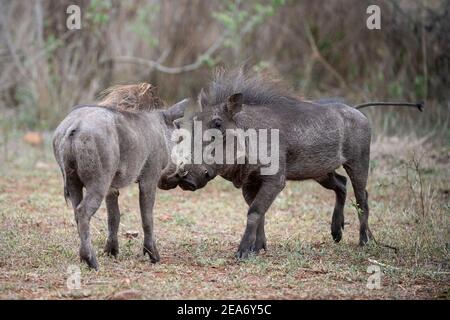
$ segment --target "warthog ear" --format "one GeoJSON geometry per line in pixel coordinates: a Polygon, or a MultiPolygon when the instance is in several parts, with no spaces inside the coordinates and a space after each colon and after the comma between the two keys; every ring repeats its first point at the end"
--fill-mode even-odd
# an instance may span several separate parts
{"type": "Polygon", "coordinates": [[[242,93],[238,93],[231,95],[228,99],[228,101],[225,108],[227,113],[229,114],[231,118],[242,110],[243,98],[243,97],[242,93]]]}
{"type": "Polygon", "coordinates": [[[166,124],[168,125],[172,125],[173,121],[182,117],[183,117],[185,110],[188,106],[190,102],[190,99],[185,99],[175,104],[169,108],[163,111],[165,119],[166,124]]]}

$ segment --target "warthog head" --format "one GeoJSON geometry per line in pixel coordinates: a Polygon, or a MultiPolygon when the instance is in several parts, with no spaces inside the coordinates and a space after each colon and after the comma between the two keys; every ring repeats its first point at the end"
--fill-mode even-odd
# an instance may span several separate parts
{"type": "Polygon", "coordinates": [[[173,136],[178,126],[180,119],[184,115],[185,117],[193,112],[193,106],[189,104],[189,99],[184,99],[171,107],[163,111],[163,115],[166,126],[166,140],[169,153],[169,160],[168,164],[161,174],[158,184],[159,189],[169,190],[177,187],[180,180],[178,173],[181,164],[177,157],[173,156],[173,151],[177,141],[174,141],[173,136]]]}
{"type": "MultiPolygon", "coordinates": [[[[224,121],[214,115],[218,113],[215,108],[209,108],[203,111],[202,104],[206,102],[200,100],[203,96],[203,92],[199,96],[199,104],[190,104],[184,111],[184,115],[174,120],[173,125],[176,130],[172,132],[171,143],[171,164],[163,173],[160,180],[159,187],[162,189],[171,189],[178,185],[184,190],[193,191],[204,187],[208,181],[212,179],[217,175],[215,165],[195,161],[195,149],[200,150],[202,152],[207,143],[203,141],[199,143],[195,141],[194,127],[194,123],[203,123],[201,131],[197,133],[203,137],[204,131],[208,129],[219,129],[218,125],[224,121]],[[210,117],[215,119],[211,122],[210,117]]],[[[219,110],[221,106],[217,106],[217,111],[219,110]]]]}
{"type": "MultiPolygon", "coordinates": [[[[176,141],[178,145],[183,143],[185,138],[187,138],[188,153],[171,159],[177,164],[175,175],[179,179],[178,184],[182,189],[193,191],[203,187],[218,175],[222,175],[226,178],[238,174],[234,171],[241,167],[239,159],[243,159],[242,154],[238,155],[237,149],[240,132],[245,132],[249,129],[279,127],[279,123],[274,123],[266,107],[259,108],[260,118],[267,119],[262,122],[252,117],[251,113],[246,112],[244,106],[249,107],[256,105],[279,104],[292,104],[297,102],[286,93],[286,97],[279,95],[286,91],[273,81],[265,81],[258,76],[250,77],[246,75],[242,69],[237,69],[228,73],[224,70],[218,70],[213,80],[208,85],[206,90],[201,89],[196,106],[189,106],[185,111],[184,117],[175,121],[175,126],[180,129],[185,129],[186,134],[191,137],[184,137],[176,141]],[[232,145],[231,150],[227,150],[227,145],[232,145]],[[220,151],[221,155],[216,156],[220,151]]],[[[246,158],[252,153],[248,146],[244,151],[246,158]]]]}
{"type": "Polygon", "coordinates": [[[214,161],[215,152],[211,149],[209,154],[207,148],[215,142],[220,142],[216,148],[222,148],[223,159],[225,159],[226,152],[225,147],[225,143],[227,136],[227,130],[233,130],[238,129],[233,117],[242,110],[243,97],[241,93],[236,93],[229,96],[226,102],[210,105],[203,89],[199,95],[198,104],[187,108],[183,118],[174,121],[174,125],[179,129],[184,129],[180,136],[175,138],[175,147],[185,143],[185,149],[181,151],[180,150],[172,152],[172,160],[175,165],[175,170],[169,177],[174,184],[177,179],[178,185],[184,190],[194,191],[204,187],[209,181],[213,179],[219,174],[221,164],[214,161]],[[196,159],[196,153],[202,153],[200,160],[196,159]],[[204,158],[211,154],[209,161],[204,158]],[[189,140],[186,145],[185,139],[189,140]]]}
{"type": "MultiPolygon", "coordinates": [[[[207,146],[218,139],[220,139],[222,144],[217,146],[222,147],[223,161],[225,161],[226,153],[225,143],[226,139],[235,139],[227,133],[227,130],[234,130],[238,129],[233,117],[242,110],[243,97],[241,93],[236,93],[229,96],[226,102],[211,105],[208,101],[204,90],[201,90],[198,101],[199,109],[203,111],[196,114],[194,118],[195,122],[201,124],[201,134],[206,140],[201,147],[204,152],[207,146]],[[209,134],[205,136],[207,130],[209,134]]],[[[186,190],[195,190],[204,187],[208,182],[216,177],[219,173],[221,163],[214,162],[214,158],[207,161],[204,157],[201,163],[194,161],[183,167],[184,171],[180,173],[181,178],[179,184],[182,189],[186,190]]],[[[213,151],[212,156],[215,155],[213,151]]]]}
{"type": "MultiPolygon", "coordinates": [[[[187,171],[188,163],[191,163],[191,153],[186,150],[186,142],[190,143],[192,135],[193,122],[197,114],[201,113],[201,106],[190,104],[188,106],[176,111],[174,116],[166,115],[166,121],[171,128],[168,132],[172,135],[168,138],[170,150],[170,162],[161,175],[158,186],[160,189],[167,190],[175,188],[179,185],[184,190],[188,190],[193,191],[204,186],[207,182],[203,183],[196,178],[200,172],[205,172],[207,168],[197,166],[190,168],[190,172],[187,171]],[[181,144],[185,144],[185,149],[180,148],[181,144]]],[[[189,144],[187,147],[189,149],[195,146],[189,144]]]]}

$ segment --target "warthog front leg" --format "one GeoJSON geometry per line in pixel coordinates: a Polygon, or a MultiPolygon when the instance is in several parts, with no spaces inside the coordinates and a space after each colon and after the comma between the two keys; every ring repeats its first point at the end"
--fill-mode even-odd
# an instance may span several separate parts
{"type": "Polygon", "coordinates": [[[247,218],[247,225],[236,255],[237,259],[246,259],[251,253],[255,253],[265,247],[264,222],[266,212],[276,197],[283,189],[285,185],[285,176],[280,174],[278,175],[265,177],[249,208],[247,218]]]}
{"type": "Polygon", "coordinates": [[[139,197],[140,209],[144,234],[144,238],[143,251],[144,255],[148,254],[152,263],[160,262],[160,257],[158,252],[156,246],[154,235],[153,218],[153,208],[155,200],[156,186],[156,181],[151,180],[146,182],[144,178],[143,181],[139,183],[139,197]]]}
{"type": "Polygon", "coordinates": [[[106,203],[108,218],[108,227],[109,233],[107,241],[105,247],[104,251],[109,254],[115,257],[119,251],[118,237],[118,233],[120,221],[120,212],[118,202],[119,190],[111,188],[108,193],[106,197],[106,203]]]}
{"type": "MultiPolygon", "coordinates": [[[[265,221],[265,215],[261,217],[256,233],[255,250],[256,255],[262,249],[267,250],[266,238],[264,229],[265,221]]],[[[243,186],[243,195],[246,202],[250,206],[254,200],[260,188],[261,184],[259,183],[255,183],[251,184],[247,184],[243,186]]]]}

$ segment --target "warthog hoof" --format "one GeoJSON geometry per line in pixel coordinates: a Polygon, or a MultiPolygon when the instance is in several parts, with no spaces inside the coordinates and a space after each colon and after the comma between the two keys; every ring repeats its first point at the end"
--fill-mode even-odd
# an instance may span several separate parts
{"type": "Polygon", "coordinates": [[[342,221],[342,224],[332,224],[331,229],[331,234],[333,239],[337,244],[342,238],[342,230],[344,230],[344,224],[342,221]]]}
{"type": "Polygon", "coordinates": [[[373,240],[373,237],[371,231],[368,229],[364,229],[366,230],[361,230],[360,233],[359,245],[362,246],[366,245],[369,241],[373,240]]]}
{"type": "Polygon", "coordinates": [[[255,243],[253,250],[257,254],[263,249],[265,251],[267,251],[266,237],[258,238],[258,236],[255,242],[255,243]]]}
{"type": "Polygon", "coordinates": [[[241,243],[238,250],[235,255],[235,257],[239,260],[244,260],[248,258],[253,255],[257,255],[260,251],[260,250],[264,249],[265,252],[267,247],[266,245],[266,241],[265,237],[260,239],[256,239],[254,243],[248,246],[249,245],[246,246],[241,243]]]}
{"type": "Polygon", "coordinates": [[[108,239],[105,246],[104,251],[107,254],[115,257],[117,256],[119,252],[119,248],[118,241],[117,239],[113,240],[108,239]]]}
{"type": "Polygon", "coordinates": [[[157,248],[156,250],[156,245],[152,244],[145,245],[144,243],[143,251],[144,257],[147,253],[149,256],[151,264],[152,263],[156,263],[160,261],[160,257],[157,248]]]}
{"type": "Polygon", "coordinates": [[[95,254],[87,251],[81,250],[80,251],[80,260],[86,262],[89,268],[94,269],[98,271],[98,263],[95,254]]]}
{"type": "Polygon", "coordinates": [[[235,254],[236,259],[240,260],[244,260],[248,259],[251,256],[256,254],[255,252],[250,250],[238,249],[238,250],[235,254]]]}

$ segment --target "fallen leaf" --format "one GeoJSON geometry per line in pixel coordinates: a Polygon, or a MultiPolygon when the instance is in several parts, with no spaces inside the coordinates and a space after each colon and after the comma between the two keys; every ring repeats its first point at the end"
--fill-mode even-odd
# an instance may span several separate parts
{"type": "Polygon", "coordinates": [[[41,133],[37,132],[27,132],[23,137],[23,141],[33,146],[37,146],[42,145],[43,141],[43,137],[41,133]]]}
{"type": "Polygon", "coordinates": [[[125,237],[129,239],[137,238],[139,234],[139,232],[138,231],[130,230],[125,232],[125,237]]]}
{"type": "Polygon", "coordinates": [[[159,220],[164,221],[164,222],[169,221],[173,219],[172,216],[171,216],[167,214],[161,216],[160,215],[159,220]]]}

